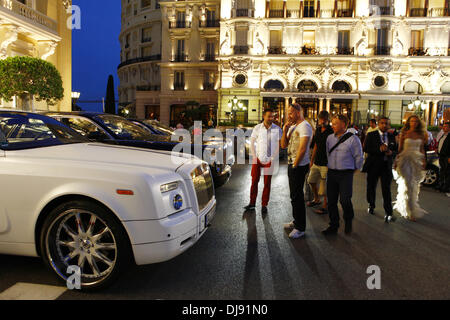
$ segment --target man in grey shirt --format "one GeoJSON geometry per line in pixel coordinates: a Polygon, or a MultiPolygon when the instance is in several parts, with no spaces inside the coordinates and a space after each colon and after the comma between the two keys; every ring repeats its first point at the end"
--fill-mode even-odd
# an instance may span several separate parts
{"type": "Polygon", "coordinates": [[[360,170],[363,164],[363,152],[361,143],[358,137],[347,131],[349,121],[347,117],[343,115],[336,115],[332,121],[332,126],[334,134],[328,136],[326,146],[328,158],[328,174],[327,181],[328,209],[330,220],[330,224],[328,228],[322,232],[326,235],[331,234],[336,234],[339,227],[338,198],[344,211],[343,216],[345,223],[345,233],[349,235],[352,231],[352,221],[354,216],[354,212],[352,202],[353,176],[355,171],[360,170]]]}

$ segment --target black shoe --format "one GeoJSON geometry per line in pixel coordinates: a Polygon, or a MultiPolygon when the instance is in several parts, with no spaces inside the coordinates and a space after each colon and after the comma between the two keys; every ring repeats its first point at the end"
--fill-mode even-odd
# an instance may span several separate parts
{"type": "Polygon", "coordinates": [[[391,222],[395,222],[396,220],[396,218],[392,215],[385,215],[384,221],[387,223],[391,222]]]}
{"type": "Polygon", "coordinates": [[[250,211],[255,210],[256,206],[255,208],[255,205],[250,204],[245,207],[243,208],[247,211],[250,211]]]}
{"type": "Polygon", "coordinates": [[[349,221],[345,223],[345,234],[351,234],[352,232],[352,221],[349,221]]]}
{"type": "Polygon", "coordinates": [[[267,206],[262,206],[261,212],[264,214],[267,214],[268,213],[268,209],[267,206]]]}
{"type": "Polygon", "coordinates": [[[337,233],[338,229],[339,228],[333,227],[329,226],[331,227],[329,227],[325,230],[322,231],[322,234],[327,235],[332,235],[337,233]]]}
{"type": "Polygon", "coordinates": [[[374,215],[374,208],[373,207],[369,207],[367,211],[369,214],[374,215]]]}

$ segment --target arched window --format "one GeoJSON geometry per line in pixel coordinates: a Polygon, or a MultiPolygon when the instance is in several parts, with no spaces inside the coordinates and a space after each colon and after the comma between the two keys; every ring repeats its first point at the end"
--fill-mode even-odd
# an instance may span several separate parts
{"type": "Polygon", "coordinates": [[[278,80],[269,80],[265,83],[264,88],[265,90],[272,91],[282,91],[284,88],[284,86],[282,82],[278,80]]]}
{"type": "Polygon", "coordinates": [[[351,92],[352,90],[350,86],[347,82],[341,80],[339,81],[335,81],[332,86],[333,93],[334,92],[351,92]]]}
{"type": "Polygon", "coordinates": [[[299,82],[297,87],[300,92],[317,92],[318,88],[317,84],[314,81],[310,80],[303,80],[299,82]]]}
{"type": "Polygon", "coordinates": [[[406,93],[410,93],[419,94],[423,93],[423,89],[421,85],[418,82],[414,81],[409,81],[405,84],[404,88],[404,92],[406,93]]]}

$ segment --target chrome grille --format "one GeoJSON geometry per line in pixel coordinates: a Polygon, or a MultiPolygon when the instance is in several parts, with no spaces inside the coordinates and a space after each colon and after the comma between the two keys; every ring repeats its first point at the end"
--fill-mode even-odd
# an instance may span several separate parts
{"type": "Polygon", "coordinates": [[[196,168],[191,172],[191,176],[193,181],[198,203],[199,209],[201,211],[206,207],[214,195],[214,189],[213,182],[209,168],[209,166],[205,163],[196,168]]]}

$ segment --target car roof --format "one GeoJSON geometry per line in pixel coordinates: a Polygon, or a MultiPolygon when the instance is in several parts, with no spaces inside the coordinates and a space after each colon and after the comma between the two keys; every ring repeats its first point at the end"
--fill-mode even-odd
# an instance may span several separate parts
{"type": "Polygon", "coordinates": [[[61,123],[54,119],[53,118],[41,113],[24,111],[20,110],[10,109],[0,109],[0,114],[4,113],[8,113],[14,115],[20,115],[32,118],[44,120],[47,122],[54,123],[58,123],[56,124],[61,125],[61,123]]]}
{"type": "Polygon", "coordinates": [[[75,111],[69,112],[51,111],[47,111],[42,114],[49,115],[72,115],[85,116],[89,117],[90,116],[100,115],[105,114],[101,112],[87,111],[75,111]]]}

